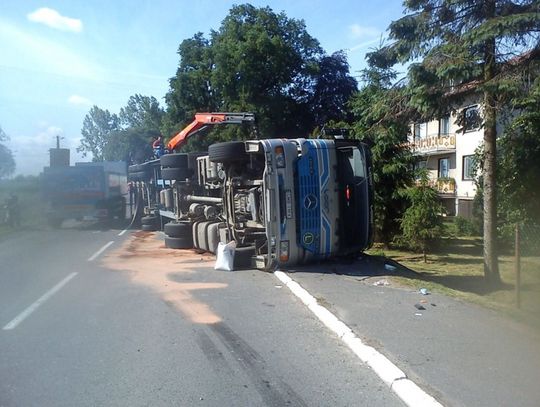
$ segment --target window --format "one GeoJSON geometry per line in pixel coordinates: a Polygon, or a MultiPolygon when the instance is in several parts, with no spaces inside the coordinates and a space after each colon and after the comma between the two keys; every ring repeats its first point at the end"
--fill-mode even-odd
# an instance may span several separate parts
{"type": "Polygon", "coordinates": [[[439,135],[448,135],[450,132],[450,118],[449,116],[445,116],[439,120],[439,135]]]}
{"type": "Polygon", "coordinates": [[[427,136],[427,123],[417,123],[415,124],[414,125],[414,138],[417,139],[426,138],[427,136]]]}
{"type": "Polygon", "coordinates": [[[480,128],[482,123],[482,119],[480,115],[479,109],[477,105],[466,108],[463,112],[464,126],[464,132],[476,130],[480,128]]]}
{"type": "Polygon", "coordinates": [[[474,163],[474,155],[466,155],[468,156],[463,156],[462,177],[463,180],[471,180],[473,179],[474,163]]]}
{"type": "Polygon", "coordinates": [[[439,158],[438,173],[438,177],[441,178],[448,178],[449,176],[449,158],[441,158],[440,160],[439,158]]]}

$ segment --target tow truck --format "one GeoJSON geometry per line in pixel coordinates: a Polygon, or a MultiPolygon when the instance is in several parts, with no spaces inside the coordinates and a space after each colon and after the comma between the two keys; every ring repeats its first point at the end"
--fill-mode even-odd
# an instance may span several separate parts
{"type": "MultiPolygon", "coordinates": [[[[216,253],[219,242],[236,241],[235,267],[254,267],[265,270],[291,266],[329,257],[357,254],[371,246],[373,234],[373,199],[370,150],[358,140],[332,139],[280,138],[256,139],[211,144],[206,153],[181,153],[167,154],[156,160],[130,170],[130,175],[138,184],[139,195],[145,197],[145,215],[142,219],[143,229],[150,231],[159,217],[173,219],[164,225],[166,246],[174,248],[193,248],[216,253]]],[[[193,122],[175,136],[168,144],[169,150],[178,150],[196,133],[209,125],[256,123],[252,113],[198,113],[193,122]]]]}

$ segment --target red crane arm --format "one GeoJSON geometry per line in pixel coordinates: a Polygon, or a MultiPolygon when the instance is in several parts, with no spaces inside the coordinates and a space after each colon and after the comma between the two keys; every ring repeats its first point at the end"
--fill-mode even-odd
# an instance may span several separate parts
{"type": "Polygon", "coordinates": [[[251,113],[196,113],[194,121],[192,122],[178,133],[168,142],[167,147],[170,151],[181,148],[187,142],[188,138],[209,125],[222,124],[239,124],[249,122],[254,122],[254,115],[251,113]]]}

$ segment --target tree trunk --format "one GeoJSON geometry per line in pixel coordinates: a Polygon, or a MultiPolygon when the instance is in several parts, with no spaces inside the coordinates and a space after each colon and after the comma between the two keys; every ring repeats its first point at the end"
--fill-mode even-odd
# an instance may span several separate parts
{"type": "MultiPolygon", "coordinates": [[[[492,284],[496,284],[500,283],[500,277],[498,267],[497,242],[496,165],[496,138],[497,134],[496,123],[497,118],[495,102],[495,96],[492,90],[485,90],[484,95],[484,165],[483,169],[484,207],[484,275],[488,283],[492,284]]],[[[495,54],[496,50],[495,39],[493,38],[486,41],[484,52],[484,79],[486,83],[492,80],[495,74],[495,54]]],[[[486,13],[487,18],[493,17],[495,9],[493,0],[485,3],[487,8],[486,13]]]]}

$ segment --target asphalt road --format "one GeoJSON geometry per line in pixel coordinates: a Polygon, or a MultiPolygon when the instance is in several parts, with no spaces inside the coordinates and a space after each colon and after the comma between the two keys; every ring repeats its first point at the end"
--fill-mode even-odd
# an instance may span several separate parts
{"type": "Polygon", "coordinates": [[[21,232],[0,242],[0,328],[0,406],[379,406],[399,406],[403,404],[378,377],[333,336],[273,275],[256,271],[223,272],[213,270],[213,259],[208,256],[165,249],[159,235],[129,232],[119,237],[120,230],[84,230],[72,229],[21,232]]]}

